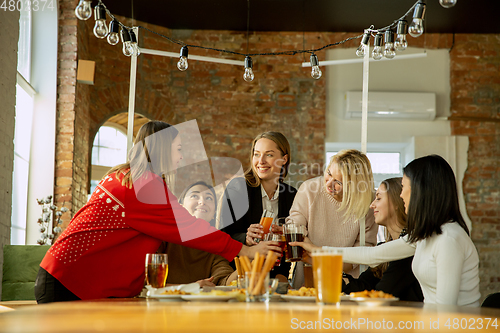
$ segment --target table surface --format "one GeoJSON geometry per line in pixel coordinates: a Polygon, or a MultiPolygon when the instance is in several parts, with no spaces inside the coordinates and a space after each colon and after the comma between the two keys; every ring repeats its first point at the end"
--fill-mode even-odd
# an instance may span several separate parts
{"type": "MultiPolygon", "coordinates": [[[[77,301],[18,307],[9,311],[0,311],[0,332],[49,332],[53,333],[62,332],[231,332],[284,332],[302,330],[350,330],[359,332],[388,331],[422,332],[437,331],[451,331],[455,332],[475,329],[476,332],[500,332],[499,324],[500,310],[484,308],[470,308],[447,306],[424,306],[420,303],[402,302],[394,302],[389,306],[360,306],[353,302],[342,302],[339,306],[310,303],[295,303],[281,302],[261,303],[227,302],[162,302],[155,299],[111,299],[88,301],[77,301]]],[[[8,304],[2,303],[0,307],[8,308],[8,304]]]]}

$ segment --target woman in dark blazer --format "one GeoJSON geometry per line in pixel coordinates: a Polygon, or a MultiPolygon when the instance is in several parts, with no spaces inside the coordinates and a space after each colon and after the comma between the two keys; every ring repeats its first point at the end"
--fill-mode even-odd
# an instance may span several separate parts
{"type": "MultiPolygon", "coordinates": [[[[283,134],[278,132],[265,132],[260,134],[253,140],[250,158],[251,166],[245,173],[245,178],[234,178],[227,186],[221,201],[221,208],[219,222],[220,229],[229,234],[232,238],[250,246],[256,245],[255,238],[263,239],[263,228],[259,223],[264,210],[272,211],[275,217],[287,217],[297,191],[294,187],[282,182],[287,175],[291,159],[289,142],[283,134]]],[[[286,263],[282,256],[281,264],[271,271],[271,277],[277,277],[284,281],[288,278],[291,263],[286,263]]]]}

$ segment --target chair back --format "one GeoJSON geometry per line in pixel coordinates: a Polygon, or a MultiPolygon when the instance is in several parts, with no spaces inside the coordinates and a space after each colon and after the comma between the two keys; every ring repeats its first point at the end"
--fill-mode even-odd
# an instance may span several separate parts
{"type": "Polygon", "coordinates": [[[482,304],[481,303],[481,307],[500,308],[500,292],[496,292],[496,293],[489,294],[484,300],[482,304]]]}
{"type": "Polygon", "coordinates": [[[3,265],[2,290],[2,301],[23,300],[35,300],[34,289],[35,282],[39,267],[41,262],[50,246],[30,245],[5,245],[3,251],[4,260],[3,265]]]}

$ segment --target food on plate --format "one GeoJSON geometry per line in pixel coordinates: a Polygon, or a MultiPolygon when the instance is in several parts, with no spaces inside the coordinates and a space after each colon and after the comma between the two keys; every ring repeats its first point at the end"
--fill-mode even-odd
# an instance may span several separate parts
{"type": "Polygon", "coordinates": [[[189,295],[192,293],[188,293],[181,290],[166,290],[161,293],[163,295],[189,295]]]}
{"type": "Polygon", "coordinates": [[[288,290],[288,295],[291,296],[316,296],[316,289],[314,288],[301,287],[300,289],[296,290],[288,290]]]}
{"type": "Polygon", "coordinates": [[[367,290],[363,290],[365,291],[356,292],[352,292],[351,291],[350,296],[354,298],[360,297],[367,298],[394,298],[393,294],[385,293],[382,291],[373,290],[369,291],[367,290]]]}

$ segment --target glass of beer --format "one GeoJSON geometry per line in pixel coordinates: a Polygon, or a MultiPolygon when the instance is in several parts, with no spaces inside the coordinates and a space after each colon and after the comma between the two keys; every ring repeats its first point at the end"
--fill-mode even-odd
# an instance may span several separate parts
{"type": "Polygon", "coordinates": [[[168,273],[168,258],[167,254],[154,254],[150,253],[146,255],[146,265],[145,269],[146,277],[146,283],[154,288],[161,288],[165,287],[168,273]]]}
{"type": "Polygon", "coordinates": [[[316,299],[319,304],[339,304],[342,285],[342,273],[343,269],[342,252],[340,249],[332,248],[323,248],[312,253],[314,285],[316,289],[316,299]]]}
{"type": "Polygon", "coordinates": [[[293,223],[295,222],[289,222],[284,225],[283,228],[287,244],[286,262],[292,262],[301,261],[303,253],[303,248],[299,246],[292,246],[288,243],[293,242],[303,242],[304,239],[305,227],[304,225],[293,223]]]}

